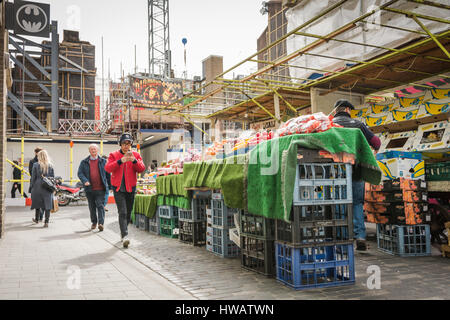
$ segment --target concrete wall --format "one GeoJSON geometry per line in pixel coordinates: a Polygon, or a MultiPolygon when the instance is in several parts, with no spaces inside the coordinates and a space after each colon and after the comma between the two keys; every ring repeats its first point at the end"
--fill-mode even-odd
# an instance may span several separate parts
{"type": "MultiPolygon", "coordinates": [[[[43,142],[37,142],[25,141],[24,158],[25,168],[28,169],[28,163],[34,156],[34,149],[39,146],[47,151],[54,165],[56,176],[60,176],[65,180],[70,180],[70,148],[69,143],[43,142]]],[[[90,155],[88,149],[90,143],[80,143],[74,142],[73,153],[73,178],[78,180],[77,173],[80,161],[90,155]]],[[[21,156],[21,142],[10,141],[5,144],[7,149],[5,153],[7,158],[12,161],[15,160],[19,160],[21,156]]],[[[103,154],[109,156],[109,153],[118,150],[119,146],[116,144],[107,144],[103,143],[103,154]]],[[[12,178],[13,167],[8,163],[6,165],[6,170],[5,179],[11,180],[12,178]]],[[[6,195],[9,199],[11,196],[10,191],[12,187],[12,183],[6,183],[6,195]]],[[[24,184],[24,191],[28,193],[29,182],[24,184]]],[[[29,180],[29,176],[25,175],[24,180],[29,180]]],[[[16,191],[16,197],[19,195],[16,191]]]]}
{"type": "Polygon", "coordinates": [[[320,94],[328,92],[328,90],[313,88],[311,88],[311,109],[312,113],[322,112],[327,115],[333,110],[334,105],[337,100],[342,99],[346,99],[352,103],[356,107],[364,103],[364,95],[338,91],[329,93],[322,95],[320,94]]]}
{"type": "Polygon", "coordinates": [[[341,99],[345,99],[349,101],[356,107],[364,103],[364,96],[365,95],[339,91],[332,92],[322,95],[320,94],[326,93],[328,90],[313,88],[311,88],[311,109],[312,113],[321,112],[325,113],[327,115],[333,110],[334,104],[337,100],[341,99]]]}

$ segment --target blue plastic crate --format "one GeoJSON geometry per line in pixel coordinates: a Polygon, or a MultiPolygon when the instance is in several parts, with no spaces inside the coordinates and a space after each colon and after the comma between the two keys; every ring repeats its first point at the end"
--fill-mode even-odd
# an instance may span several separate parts
{"type": "Polygon", "coordinates": [[[212,227],[207,227],[206,240],[206,249],[211,252],[219,256],[226,258],[238,257],[240,254],[240,249],[235,243],[230,240],[229,235],[229,229],[216,228],[212,227]]]}
{"type": "Polygon", "coordinates": [[[173,206],[159,206],[158,209],[158,213],[160,218],[164,218],[169,219],[178,218],[178,208],[173,206]]]}
{"type": "Polygon", "coordinates": [[[352,243],[344,244],[326,245],[307,247],[297,247],[277,242],[275,242],[276,274],[277,280],[294,289],[299,290],[313,288],[337,286],[355,284],[355,279],[354,252],[352,243]]]}
{"type": "Polygon", "coordinates": [[[220,228],[235,228],[234,218],[234,214],[239,212],[239,209],[228,208],[225,204],[223,200],[211,199],[211,222],[213,227],[220,228]]]}
{"type": "Polygon", "coordinates": [[[310,205],[333,204],[343,204],[352,203],[352,168],[351,164],[339,163],[298,163],[296,169],[296,173],[293,198],[294,205],[310,205]]]}
{"type": "Polygon", "coordinates": [[[377,224],[377,242],[379,250],[390,254],[404,257],[407,256],[431,256],[430,230],[430,226],[426,224],[418,225],[393,225],[377,224]]]}

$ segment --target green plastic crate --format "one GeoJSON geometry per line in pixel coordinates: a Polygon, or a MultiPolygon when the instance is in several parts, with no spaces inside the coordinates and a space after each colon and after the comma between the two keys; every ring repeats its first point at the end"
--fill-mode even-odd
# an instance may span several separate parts
{"type": "Polygon", "coordinates": [[[165,218],[160,218],[160,227],[159,225],[160,235],[162,236],[170,238],[178,238],[178,234],[173,234],[173,230],[178,227],[178,218],[173,218],[169,219],[165,218]]]}
{"type": "Polygon", "coordinates": [[[450,181],[450,161],[446,162],[434,163],[426,164],[425,168],[426,174],[426,180],[429,181],[450,181]]]}

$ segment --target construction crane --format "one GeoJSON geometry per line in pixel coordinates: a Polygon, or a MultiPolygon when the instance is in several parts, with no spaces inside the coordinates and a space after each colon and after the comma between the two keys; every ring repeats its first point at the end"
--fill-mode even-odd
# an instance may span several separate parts
{"type": "Polygon", "coordinates": [[[152,78],[170,78],[171,72],[171,57],[169,33],[169,0],[148,0],[148,30],[149,52],[149,76],[152,78]]]}

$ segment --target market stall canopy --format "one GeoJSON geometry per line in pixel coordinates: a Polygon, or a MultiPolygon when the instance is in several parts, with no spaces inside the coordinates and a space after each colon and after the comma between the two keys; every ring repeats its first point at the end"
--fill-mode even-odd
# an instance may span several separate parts
{"type": "Polygon", "coordinates": [[[171,110],[179,101],[154,113],[170,111],[165,115],[180,114],[188,118],[187,112],[192,108],[209,110],[203,116],[207,118],[231,117],[242,120],[247,113],[248,121],[255,121],[271,118],[277,120],[287,109],[294,113],[308,106],[310,88],[328,89],[323,94],[338,90],[367,95],[384,92],[393,93],[392,89],[407,84],[427,87],[431,85],[416,82],[439,75],[447,79],[446,73],[450,71],[450,54],[448,50],[450,46],[450,6],[447,0],[424,1],[416,0],[401,1],[397,0],[386,1],[364,0],[330,0],[328,1],[300,1],[298,5],[286,11],[287,25],[287,33],[261,50],[222,73],[213,80],[182,98],[190,97],[189,103],[171,110]],[[243,67],[254,68],[256,63],[257,71],[249,75],[228,80],[227,75],[235,73],[243,67]],[[266,58],[271,56],[270,51],[286,48],[281,56],[274,59],[266,58]],[[275,108],[276,100],[279,100],[280,108],[275,108]]]}

